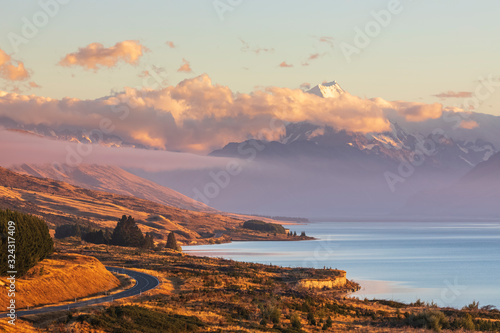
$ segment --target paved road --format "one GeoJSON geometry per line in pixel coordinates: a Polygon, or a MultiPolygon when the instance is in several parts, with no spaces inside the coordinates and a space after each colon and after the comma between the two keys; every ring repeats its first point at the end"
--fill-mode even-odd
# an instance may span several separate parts
{"type": "MultiPolygon", "coordinates": [[[[106,269],[112,272],[116,272],[127,275],[136,280],[136,284],[131,288],[113,295],[92,299],[87,301],[83,301],[57,306],[51,306],[30,310],[17,311],[16,313],[18,317],[35,314],[73,309],[87,306],[97,304],[109,302],[119,299],[137,295],[143,292],[156,288],[159,284],[159,280],[154,276],[132,270],[114,267],[106,267],[106,269]]],[[[6,317],[6,313],[1,313],[0,318],[6,317]]]]}

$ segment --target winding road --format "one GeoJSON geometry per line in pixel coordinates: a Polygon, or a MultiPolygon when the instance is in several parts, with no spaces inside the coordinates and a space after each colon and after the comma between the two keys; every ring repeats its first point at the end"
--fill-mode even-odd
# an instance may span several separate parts
{"type": "MultiPolygon", "coordinates": [[[[127,275],[136,280],[136,284],[131,288],[113,295],[93,299],[85,301],[81,301],[57,306],[48,306],[41,308],[37,308],[30,310],[26,310],[16,311],[17,318],[18,317],[29,315],[73,309],[97,304],[111,302],[115,300],[133,296],[141,294],[143,292],[156,288],[160,283],[158,279],[154,276],[132,270],[122,268],[105,266],[108,271],[109,271],[127,275]]],[[[6,317],[8,313],[1,313],[0,318],[6,317]]]]}

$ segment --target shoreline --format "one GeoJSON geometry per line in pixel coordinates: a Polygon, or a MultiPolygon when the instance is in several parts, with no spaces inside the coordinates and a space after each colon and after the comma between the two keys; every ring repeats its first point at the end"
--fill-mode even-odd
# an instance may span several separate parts
{"type": "MultiPolygon", "coordinates": [[[[447,287],[446,281],[453,284],[455,280],[444,275],[443,279],[431,278],[413,280],[408,278],[408,274],[397,274],[393,266],[388,266],[388,274],[370,274],[369,270],[359,268],[361,257],[353,257],[353,263],[349,263],[350,256],[344,252],[338,259],[326,260],[320,260],[314,259],[315,253],[319,253],[320,258],[328,257],[328,251],[336,255],[339,244],[336,240],[341,240],[349,243],[341,243],[342,248],[348,248],[350,252],[355,248],[366,250],[365,246],[356,243],[356,238],[343,238],[341,233],[333,239],[326,237],[314,237],[314,241],[320,241],[317,246],[313,245],[295,245],[306,251],[304,255],[293,253],[295,244],[290,246],[285,243],[268,246],[264,243],[253,245],[247,245],[256,240],[234,241],[235,245],[219,249],[215,247],[200,248],[195,246],[186,248],[186,253],[208,257],[231,259],[240,262],[272,263],[287,267],[323,267],[323,261],[328,266],[332,265],[345,270],[350,275],[354,266],[356,276],[349,278],[361,285],[362,289],[348,297],[376,299],[381,299],[409,304],[421,300],[430,304],[436,302],[440,307],[458,309],[469,305],[472,301],[477,300],[484,306],[492,304],[500,308],[500,303],[494,299],[495,294],[488,293],[479,284],[469,283],[465,286],[470,291],[463,293],[451,300],[441,296],[446,291],[452,293],[447,287]],[[312,260],[314,265],[307,265],[312,260]],[[323,239],[327,243],[320,243],[323,239]],[[350,264],[345,266],[342,262],[350,264]],[[364,278],[356,278],[361,275],[364,278]]],[[[435,257],[437,261],[443,261],[444,267],[448,267],[453,258],[435,257]]],[[[413,262],[411,257],[401,264],[403,269],[413,262]]],[[[460,227],[461,222],[456,222],[459,234],[463,234],[460,227]]],[[[426,230],[434,230],[434,228],[429,229],[427,224],[423,224],[422,228],[426,230]]],[[[313,221],[308,225],[315,224],[321,225],[322,222],[313,221]]],[[[329,229],[330,234],[341,226],[329,229]]],[[[422,237],[411,237],[407,239],[418,240],[422,237]]],[[[439,222],[446,227],[448,222],[439,222]]],[[[485,286],[491,286],[491,282],[486,282],[485,286]]],[[[481,281],[486,280],[483,274],[481,281]]],[[[399,222],[403,225],[409,222],[399,222]]],[[[376,240],[370,236],[369,240],[376,240]]],[[[464,284],[461,279],[459,285],[464,284]]],[[[319,235],[318,231],[312,234],[319,235]]],[[[362,236],[359,240],[366,239],[362,236]]],[[[345,234],[351,234],[347,230],[345,234]]],[[[365,259],[373,257],[369,255],[365,259]]],[[[389,224],[386,228],[391,228],[389,224]]]]}

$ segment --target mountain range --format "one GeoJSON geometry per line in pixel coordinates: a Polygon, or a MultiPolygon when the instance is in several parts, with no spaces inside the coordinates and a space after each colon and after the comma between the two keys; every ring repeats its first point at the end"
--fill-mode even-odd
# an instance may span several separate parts
{"type": "MultiPolygon", "coordinates": [[[[240,161],[243,167],[242,173],[231,178],[228,185],[220,189],[218,195],[212,198],[206,197],[206,203],[223,210],[251,213],[278,214],[314,217],[322,217],[427,216],[434,214],[438,217],[461,216],[466,207],[481,205],[473,200],[463,200],[463,210],[454,210],[452,202],[434,210],[411,202],[418,198],[426,197],[427,193],[437,193],[445,189],[454,188],[455,194],[454,199],[467,196],[465,187],[456,188],[456,183],[496,154],[500,145],[500,117],[482,114],[455,114],[450,112],[438,118],[416,123],[409,122],[394,114],[387,115],[391,125],[391,131],[366,134],[335,129],[306,122],[288,123],[284,134],[279,140],[271,141],[250,139],[242,142],[233,142],[209,154],[213,156],[231,158],[240,161]],[[478,124],[478,128],[469,129],[458,126],[464,119],[478,124]]],[[[214,181],[209,172],[179,170],[170,172],[146,172],[142,170],[130,170],[134,173],[194,197],[193,187],[200,191],[214,181]]],[[[308,92],[324,98],[336,98],[346,93],[336,82],[315,86],[308,92]]],[[[493,206],[482,211],[482,216],[498,216],[499,210],[493,206]]],[[[499,190],[492,188],[492,197],[500,198],[499,190]]],[[[429,199],[431,204],[442,201],[429,199]]],[[[221,171],[212,170],[212,175],[221,171]]],[[[476,190],[480,190],[482,185],[477,185],[476,190]]]]}
{"type": "MultiPolygon", "coordinates": [[[[498,178],[493,170],[498,170],[497,154],[500,146],[500,117],[484,114],[444,108],[442,113],[434,114],[434,105],[429,107],[432,112],[421,119],[414,114],[413,104],[407,105],[403,116],[394,105],[405,105],[409,103],[399,102],[381,109],[389,126],[387,130],[379,132],[350,131],[307,121],[286,122],[280,137],[271,139],[256,138],[235,142],[229,142],[208,154],[212,157],[228,159],[238,165],[238,172],[228,173],[229,167],[216,166],[157,170],[119,165],[83,165],[61,172],[47,165],[36,164],[10,165],[11,170],[39,177],[55,179],[93,190],[102,190],[125,195],[129,195],[180,208],[206,212],[223,211],[253,214],[318,217],[429,216],[443,217],[462,216],[465,211],[476,215],[495,217],[500,213],[493,203],[500,197],[496,183],[498,178]]],[[[62,140],[90,143],[90,139],[82,136],[83,130],[76,128],[67,128],[58,132],[46,125],[26,127],[3,117],[0,122],[4,127],[62,140]]],[[[350,96],[337,81],[316,85],[307,92],[322,99],[341,100],[350,96]]],[[[153,148],[126,141],[115,135],[108,135],[101,143],[108,146],[153,148]]],[[[376,98],[370,100],[373,104],[382,105],[391,103],[376,98]]]]}
{"type": "Polygon", "coordinates": [[[463,177],[449,186],[435,190],[424,191],[412,197],[407,204],[402,210],[416,215],[427,216],[448,216],[455,217],[459,216],[472,218],[477,217],[487,218],[492,217],[500,218],[500,152],[486,161],[479,164],[463,177]]]}

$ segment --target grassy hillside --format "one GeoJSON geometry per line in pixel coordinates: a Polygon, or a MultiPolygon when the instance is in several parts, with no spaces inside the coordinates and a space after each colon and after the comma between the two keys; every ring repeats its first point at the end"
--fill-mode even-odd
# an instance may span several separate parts
{"type": "Polygon", "coordinates": [[[49,178],[65,182],[80,187],[93,190],[109,192],[149,200],[161,204],[184,209],[207,212],[216,212],[216,210],[200,202],[194,200],[178,192],[148,180],[132,174],[116,166],[92,165],[83,165],[76,167],[66,167],[62,172],[51,165],[47,164],[38,165],[30,164],[23,164],[10,167],[10,170],[23,174],[34,176],[38,178],[49,178]]]}
{"type": "MultiPolygon", "coordinates": [[[[62,255],[53,255],[51,258],[43,260],[30,270],[27,275],[16,280],[16,302],[18,309],[48,304],[51,304],[76,298],[81,298],[105,291],[110,290],[119,286],[120,282],[115,276],[105,269],[104,265],[94,258],[76,254],[66,254],[62,255]]],[[[6,292],[0,294],[0,307],[5,309],[9,300],[6,292]]]]}
{"type": "Polygon", "coordinates": [[[104,228],[114,228],[119,217],[123,215],[132,215],[143,232],[153,232],[157,240],[166,239],[169,232],[176,231],[177,239],[186,244],[204,243],[227,230],[231,230],[240,226],[244,222],[239,219],[218,214],[192,211],[162,205],[158,203],[133,197],[80,188],[66,183],[49,179],[42,179],[13,172],[0,167],[0,208],[7,208],[42,216],[52,228],[60,224],[90,222],[104,228]]]}

